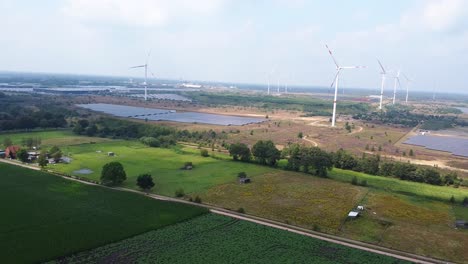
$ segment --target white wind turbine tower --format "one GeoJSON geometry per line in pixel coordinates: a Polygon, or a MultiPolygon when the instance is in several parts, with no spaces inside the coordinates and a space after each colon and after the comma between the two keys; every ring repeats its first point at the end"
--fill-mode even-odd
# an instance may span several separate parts
{"type": "Polygon", "coordinates": [[[144,99],[146,102],[147,98],[147,79],[148,65],[148,61],[151,54],[151,51],[150,51],[147,56],[147,57],[146,61],[144,65],[141,65],[130,67],[130,69],[137,68],[145,68],[145,75],[144,86],[145,90],[144,99]]]}
{"type": "Polygon", "coordinates": [[[406,101],[405,99],[406,104],[408,104],[409,90],[409,84],[413,81],[410,79],[403,73],[403,75],[407,82],[406,83],[406,101]]]}
{"type": "Polygon", "coordinates": [[[268,73],[267,74],[268,89],[267,94],[270,95],[270,81],[271,75],[275,72],[276,68],[275,66],[273,69],[272,67],[272,70],[268,73]]]}
{"type": "Polygon", "coordinates": [[[401,84],[399,79],[400,73],[400,69],[399,71],[398,69],[397,74],[394,78],[395,78],[394,83],[394,88],[393,99],[393,103],[392,103],[394,106],[396,99],[396,93],[397,81],[399,85],[401,88],[401,84]]]}
{"type": "Polygon", "coordinates": [[[339,75],[342,69],[350,69],[367,68],[364,66],[339,66],[331,51],[328,46],[327,44],[326,47],[328,49],[329,53],[333,60],[336,66],[336,74],[333,82],[331,85],[331,86],[335,85],[335,89],[333,105],[332,125],[330,126],[335,127],[336,117],[336,107],[337,99],[338,87],[339,75]]]}
{"type": "Polygon", "coordinates": [[[387,72],[386,71],[384,67],[381,62],[377,59],[378,62],[382,70],[381,74],[382,74],[381,88],[380,99],[379,109],[381,110],[382,108],[383,98],[383,94],[385,82],[387,72]]]}

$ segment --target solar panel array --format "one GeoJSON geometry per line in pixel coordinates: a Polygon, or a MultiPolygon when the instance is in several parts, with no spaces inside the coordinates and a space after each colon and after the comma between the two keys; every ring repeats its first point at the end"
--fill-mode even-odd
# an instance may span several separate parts
{"type": "Polygon", "coordinates": [[[96,104],[81,104],[77,105],[77,106],[89,109],[91,110],[105,113],[120,117],[135,117],[133,118],[142,117],[144,118],[153,115],[165,114],[170,113],[175,111],[171,110],[161,109],[148,108],[128,106],[121,105],[107,104],[98,103],[96,104]]]}
{"type": "Polygon", "coordinates": [[[410,138],[403,143],[413,145],[422,146],[428,149],[443,151],[449,152],[454,155],[468,157],[468,138],[455,137],[439,136],[417,135],[410,138]]]}
{"type": "Polygon", "coordinates": [[[247,124],[264,122],[267,119],[261,118],[245,117],[225,115],[191,112],[181,112],[179,113],[174,110],[159,109],[128,106],[109,104],[81,104],[76,106],[120,117],[127,117],[139,119],[146,119],[156,121],[170,121],[190,123],[198,123],[220,125],[245,125],[247,124]]]}

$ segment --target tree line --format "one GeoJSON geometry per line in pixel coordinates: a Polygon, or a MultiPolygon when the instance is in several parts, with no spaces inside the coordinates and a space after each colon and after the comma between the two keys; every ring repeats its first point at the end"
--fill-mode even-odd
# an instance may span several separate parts
{"type": "Polygon", "coordinates": [[[317,147],[308,147],[294,143],[281,151],[279,151],[271,140],[264,141],[260,140],[251,147],[243,143],[236,143],[232,144],[228,147],[230,155],[235,161],[250,162],[254,162],[272,167],[277,166],[279,159],[286,159],[287,163],[282,167],[287,170],[300,171],[322,177],[327,177],[327,174],[333,167],[347,170],[351,170],[368,174],[381,176],[398,178],[402,180],[425,183],[435,185],[453,185],[457,187],[461,184],[463,180],[459,178],[456,173],[452,172],[443,175],[435,168],[417,166],[413,164],[394,161],[382,161],[379,155],[364,155],[359,158],[341,149],[335,152],[327,152],[317,147]]]}
{"type": "Polygon", "coordinates": [[[95,120],[81,119],[75,122],[72,130],[75,134],[93,137],[94,136],[110,138],[135,139],[139,139],[142,143],[151,147],[169,147],[175,145],[178,141],[197,142],[201,141],[206,142],[227,137],[222,133],[218,133],[213,130],[201,131],[197,131],[179,130],[168,126],[160,125],[152,125],[105,117],[101,117],[95,120]]]}

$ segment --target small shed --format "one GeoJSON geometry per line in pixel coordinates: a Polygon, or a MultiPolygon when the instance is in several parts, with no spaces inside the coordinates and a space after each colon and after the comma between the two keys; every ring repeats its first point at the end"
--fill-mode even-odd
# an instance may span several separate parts
{"type": "Polygon", "coordinates": [[[350,213],[349,211],[348,218],[354,219],[358,217],[359,217],[360,213],[355,211],[351,211],[350,213]]]}
{"type": "Polygon", "coordinates": [[[251,179],[249,178],[239,178],[239,183],[243,184],[250,183],[251,183],[251,179]]]}
{"type": "Polygon", "coordinates": [[[358,207],[357,205],[357,209],[361,211],[365,210],[364,209],[364,206],[359,205],[358,207]]]}
{"type": "Polygon", "coordinates": [[[108,154],[107,152],[108,156],[112,157],[116,155],[115,154],[114,152],[108,152],[108,154]]]}
{"type": "Polygon", "coordinates": [[[468,229],[468,221],[462,220],[458,220],[455,222],[455,226],[458,228],[468,229]]]}

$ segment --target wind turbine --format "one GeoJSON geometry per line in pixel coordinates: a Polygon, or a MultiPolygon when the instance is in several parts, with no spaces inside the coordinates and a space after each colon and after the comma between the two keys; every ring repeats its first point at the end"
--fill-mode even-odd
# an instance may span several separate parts
{"type": "Polygon", "coordinates": [[[384,67],[381,62],[377,59],[378,62],[382,70],[381,74],[382,74],[381,88],[380,99],[379,110],[381,110],[382,109],[383,95],[385,81],[387,72],[386,71],[384,67]]]}
{"type": "Polygon", "coordinates": [[[268,90],[267,94],[270,95],[270,79],[271,75],[275,72],[276,68],[276,66],[272,68],[272,70],[268,73],[267,73],[268,89],[268,90]]]}
{"type": "Polygon", "coordinates": [[[403,73],[403,75],[407,82],[406,85],[406,104],[408,103],[409,91],[409,84],[413,81],[410,79],[403,73]]]}
{"type": "Polygon", "coordinates": [[[401,88],[401,84],[399,79],[400,73],[400,68],[397,72],[397,75],[393,78],[395,78],[394,83],[394,88],[393,99],[393,103],[392,103],[394,106],[396,99],[396,93],[397,81],[399,85],[401,88]]]}
{"type": "Polygon", "coordinates": [[[328,46],[327,44],[326,47],[328,49],[329,53],[333,60],[336,66],[336,74],[333,82],[331,85],[332,88],[334,84],[335,85],[335,89],[333,105],[332,125],[330,126],[335,127],[336,117],[336,105],[337,101],[338,87],[339,75],[342,69],[350,69],[367,68],[364,66],[339,66],[331,51],[328,46]]]}
{"type": "Polygon", "coordinates": [[[147,98],[147,79],[148,65],[148,61],[151,54],[151,51],[150,51],[147,56],[146,61],[144,65],[141,65],[130,67],[130,69],[137,68],[145,68],[145,75],[144,86],[145,90],[144,99],[146,102],[147,98]]]}

